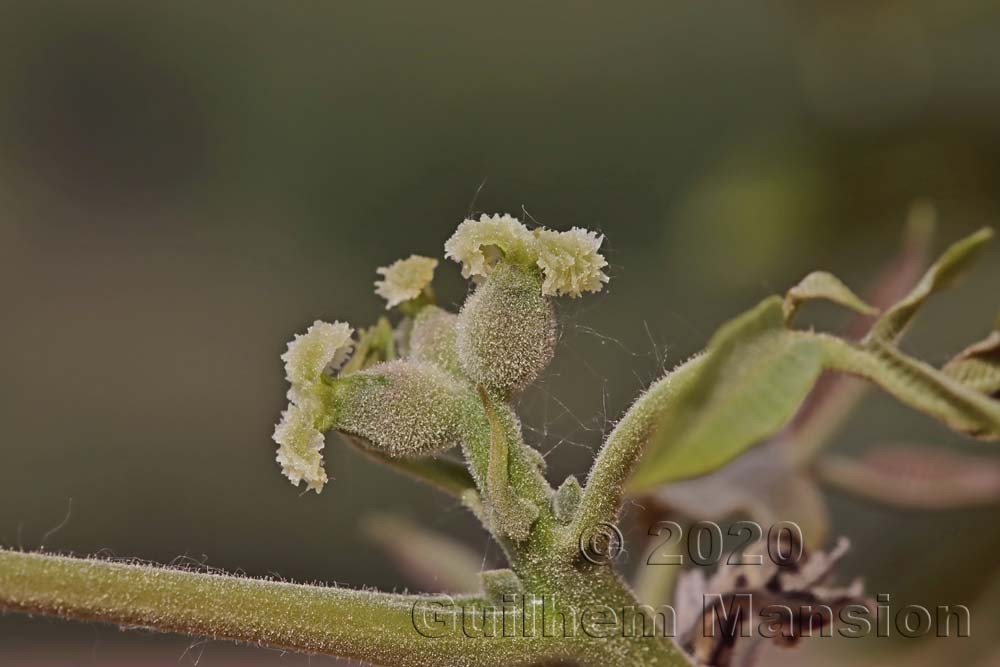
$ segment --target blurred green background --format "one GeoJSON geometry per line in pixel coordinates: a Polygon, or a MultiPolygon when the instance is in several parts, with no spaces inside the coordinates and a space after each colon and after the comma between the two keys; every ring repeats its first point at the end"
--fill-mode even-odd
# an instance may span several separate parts
{"type": "MultiPolygon", "coordinates": [[[[384,312],[372,289],[375,268],[412,252],[440,256],[444,240],[469,211],[508,212],[557,229],[578,225],[604,232],[612,282],[601,295],[563,304],[565,322],[557,363],[523,402],[533,443],[549,454],[552,480],[584,472],[607,426],[658,372],[697,351],[718,324],[816,268],[831,269],[860,290],[896,248],[907,209],[916,198],[932,200],[941,215],[938,245],[1000,218],[1000,4],[989,0],[826,2],[463,3],[343,2],[0,2],[0,280],[4,382],[0,386],[0,545],[169,561],[180,557],[247,574],[399,588],[409,584],[358,529],[370,511],[393,511],[465,539],[495,564],[500,559],[472,518],[448,499],[367,462],[332,439],[325,458],[332,482],[321,496],[300,494],[279,473],[270,436],[286,392],[279,357],[289,337],[319,317],[366,325],[384,312]]],[[[831,493],[836,530],[856,543],[844,570],[905,602],[972,604],[1000,561],[997,507],[927,514],[882,510],[831,493]]],[[[306,664],[306,658],[48,621],[0,617],[0,664],[47,664],[306,664]]],[[[1000,254],[994,247],[965,286],[932,304],[908,340],[907,348],[938,364],[986,332],[1000,305],[1000,254]]],[[[874,393],[837,444],[847,452],[883,438],[982,451],[874,393]]],[[[438,271],[444,302],[459,305],[467,289],[450,262],[438,271]]],[[[1000,622],[973,616],[974,631],[1000,622]]]]}

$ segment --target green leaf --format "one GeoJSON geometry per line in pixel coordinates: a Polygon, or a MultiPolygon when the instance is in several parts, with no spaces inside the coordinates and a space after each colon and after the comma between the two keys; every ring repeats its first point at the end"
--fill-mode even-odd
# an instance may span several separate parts
{"type": "Polygon", "coordinates": [[[403,458],[390,456],[374,448],[369,441],[357,436],[341,433],[340,436],[342,440],[370,459],[413,478],[426,483],[461,500],[467,492],[476,493],[475,482],[467,468],[462,462],[443,457],[403,458]]]}
{"type": "Polygon", "coordinates": [[[993,331],[987,338],[968,347],[947,363],[942,369],[945,374],[970,387],[980,392],[1000,398],[1000,331],[993,331]]]}
{"type": "Polygon", "coordinates": [[[639,463],[630,484],[632,492],[646,490],[664,482],[698,476],[718,468],[753,445],[775,434],[792,418],[815,383],[823,367],[823,349],[817,341],[797,335],[784,328],[783,300],[775,295],[719,329],[707,348],[708,357],[697,377],[680,389],[671,408],[661,420],[644,457],[639,463]]]}
{"type": "Polygon", "coordinates": [[[941,257],[928,270],[909,294],[885,312],[875,323],[865,340],[894,341],[901,335],[925,301],[933,294],[955,284],[971,266],[993,236],[993,231],[989,228],[984,228],[949,247],[941,257]]]}
{"type": "Polygon", "coordinates": [[[929,415],[957,431],[984,440],[1000,440],[1000,403],[925,363],[908,356],[877,337],[859,345],[829,335],[784,329],[782,299],[774,296],[720,328],[708,345],[705,361],[690,380],[679,388],[662,416],[629,484],[629,492],[644,492],[662,484],[707,474],[777,433],[792,419],[824,369],[844,372],[873,382],[908,406],[929,415]]]}
{"type": "Polygon", "coordinates": [[[809,274],[794,287],[787,292],[783,303],[785,322],[790,323],[793,319],[798,309],[803,302],[820,299],[827,300],[855,311],[863,315],[873,315],[878,313],[878,309],[866,303],[859,297],[837,277],[827,272],[821,271],[816,271],[809,274]]]}
{"type": "MultiPolygon", "coordinates": [[[[780,438],[795,446],[787,448],[797,463],[809,462],[831,442],[832,438],[872,387],[849,376],[826,374],[820,379],[803,408],[780,438]]],[[[924,271],[935,220],[934,210],[928,203],[917,203],[912,207],[905,229],[902,245],[896,256],[885,264],[874,282],[866,291],[866,300],[879,310],[888,308],[905,296],[919,279],[924,271]]],[[[841,338],[860,339],[867,333],[871,326],[869,317],[859,315],[853,318],[841,334],[841,338]]]]}
{"type": "Polygon", "coordinates": [[[866,346],[858,345],[826,335],[795,332],[812,340],[819,340],[824,348],[827,368],[851,374],[871,381],[908,406],[933,417],[955,430],[979,439],[988,440],[1000,440],[1000,403],[927,364],[906,355],[894,347],[875,339],[866,346]]]}

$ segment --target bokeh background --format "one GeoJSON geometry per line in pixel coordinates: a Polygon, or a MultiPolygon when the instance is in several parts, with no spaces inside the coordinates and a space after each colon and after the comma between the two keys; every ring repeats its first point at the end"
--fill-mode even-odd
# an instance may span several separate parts
{"type": "MultiPolygon", "coordinates": [[[[548,455],[553,480],[584,471],[608,424],[657,373],[699,349],[719,323],[820,267],[861,289],[897,246],[907,209],[917,198],[932,201],[939,211],[938,246],[1000,217],[1000,6],[990,0],[823,2],[576,2],[520,3],[168,2],[0,2],[0,359],[0,545],[172,562],[179,558],[249,574],[399,588],[410,584],[359,528],[371,512],[393,512],[465,540],[493,564],[500,561],[474,520],[447,498],[373,465],[331,439],[326,458],[332,482],[321,496],[301,494],[280,476],[270,436],[285,397],[280,355],[288,338],[318,317],[368,324],[384,312],[372,289],[375,267],[414,252],[438,257],[444,240],[469,211],[507,212],[559,229],[577,225],[603,231],[613,280],[603,294],[563,305],[565,324],[556,364],[524,401],[532,442],[548,455]]],[[[843,569],[903,603],[975,605],[1000,566],[997,507],[932,513],[882,510],[831,492],[835,531],[856,544],[843,569]]],[[[230,664],[305,665],[305,657],[46,620],[1,617],[0,663],[13,665],[230,664]]],[[[938,363],[987,332],[1000,306],[1000,253],[993,248],[965,286],[932,303],[907,341],[907,349],[938,363]]],[[[837,449],[851,452],[877,440],[913,441],[971,452],[984,450],[874,393],[840,436],[837,449]]],[[[450,262],[438,271],[443,302],[460,305],[467,288],[450,262]]],[[[973,632],[999,626],[1000,615],[973,615],[973,632]]],[[[837,326],[844,318],[821,311],[820,320],[837,326]]]]}

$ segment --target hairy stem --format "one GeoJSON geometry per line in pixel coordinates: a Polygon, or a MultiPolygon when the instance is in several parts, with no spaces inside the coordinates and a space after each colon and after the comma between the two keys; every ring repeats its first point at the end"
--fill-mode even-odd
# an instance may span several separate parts
{"type": "Polygon", "coordinates": [[[463,452],[487,510],[483,518],[484,524],[504,550],[513,569],[518,572],[522,563],[548,557],[552,545],[555,522],[550,505],[552,491],[540,469],[538,458],[523,440],[518,419],[509,406],[488,396],[479,395],[474,407],[470,406],[468,422],[464,429],[463,452]]]}
{"type": "Polygon", "coordinates": [[[402,667],[449,667],[459,664],[492,665],[524,664],[568,654],[567,643],[559,638],[541,638],[531,641],[505,641],[484,636],[468,636],[462,631],[461,608],[480,610],[477,618],[502,624],[499,611],[474,600],[448,600],[301,585],[103,561],[0,551],[0,609],[86,621],[96,621],[213,638],[402,667]],[[441,628],[458,628],[443,633],[441,628]]]}
{"type": "Polygon", "coordinates": [[[627,605],[633,600],[613,575],[590,577],[575,572],[574,588],[579,600],[553,596],[543,605],[550,615],[517,601],[399,595],[310,586],[123,563],[16,552],[0,551],[0,610],[48,615],[72,620],[95,621],[332,656],[395,667],[506,667],[569,663],[581,667],[686,667],[690,662],[669,640],[639,628],[638,634],[626,635],[619,630],[597,636],[580,624],[587,605],[627,605]],[[577,611],[566,626],[562,615],[572,607],[577,611]]]}
{"type": "Polygon", "coordinates": [[[631,407],[609,435],[590,472],[577,515],[566,531],[563,542],[563,551],[577,555],[579,537],[592,534],[600,529],[601,523],[613,523],[617,520],[623,501],[626,483],[643,452],[644,447],[652,436],[662,416],[669,410],[673,398],[681,387],[697,375],[706,355],[700,355],[692,358],[677,367],[651,386],[631,407]]]}

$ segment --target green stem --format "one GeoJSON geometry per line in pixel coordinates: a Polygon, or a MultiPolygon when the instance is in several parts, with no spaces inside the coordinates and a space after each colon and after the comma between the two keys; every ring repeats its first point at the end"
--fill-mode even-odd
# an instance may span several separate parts
{"type": "Polygon", "coordinates": [[[625,485],[642,453],[645,446],[652,436],[661,418],[669,409],[678,390],[698,374],[706,356],[702,355],[689,359],[655,383],[633,404],[608,437],[592,467],[577,515],[565,533],[562,546],[564,554],[577,554],[579,538],[600,531],[602,524],[616,522],[624,500],[625,485]]]}
{"type": "Polygon", "coordinates": [[[519,442],[521,436],[508,433],[485,389],[481,384],[477,387],[485,413],[490,424],[490,447],[486,475],[487,496],[498,528],[507,536],[519,542],[526,540],[534,523],[538,518],[540,511],[539,507],[516,493],[518,489],[510,483],[510,444],[519,442]]]}
{"type": "Polygon", "coordinates": [[[485,507],[484,524],[503,549],[513,569],[518,572],[522,563],[548,558],[554,539],[555,522],[550,505],[553,492],[540,469],[538,459],[523,440],[519,421],[511,408],[503,402],[480,394],[474,404],[470,403],[464,430],[463,452],[485,507]]]}
{"type": "Polygon", "coordinates": [[[214,638],[401,667],[451,667],[460,663],[499,667],[558,658],[569,654],[568,641],[557,637],[525,641],[506,641],[504,637],[468,636],[462,631],[461,608],[479,610],[478,618],[503,625],[499,611],[481,601],[465,599],[448,602],[433,598],[328,588],[94,560],[0,551],[0,609],[85,621],[95,621],[214,638]]]}
{"type": "Polygon", "coordinates": [[[452,667],[459,664],[480,667],[508,667],[512,665],[573,664],[579,667],[688,667],[688,659],[667,639],[651,635],[624,636],[620,630],[598,637],[585,631],[589,610],[633,604],[634,600],[609,569],[589,573],[564,571],[562,595],[552,595],[553,580],[540,595],[548,595],[552,615],[549,620],[526,604],[470,598],[424,597],[318,587],[121,563],[15,552],[0,551],[0,610],[46,615],[71,620],[96,621],[331,656],[396,667],[452,667]],[[561,613],[576,609],[575,622],[564,626],[561,613]]]}

